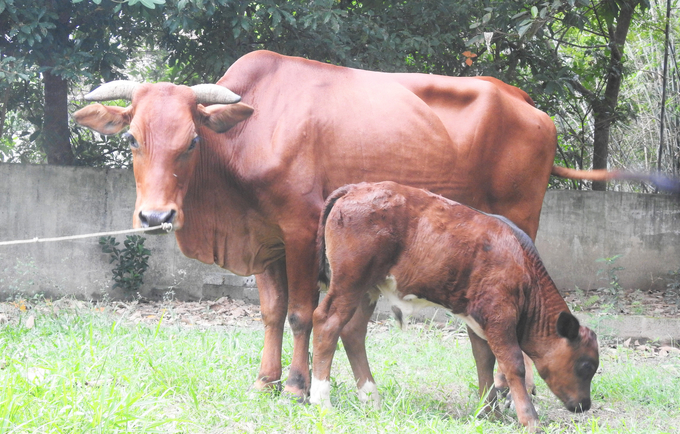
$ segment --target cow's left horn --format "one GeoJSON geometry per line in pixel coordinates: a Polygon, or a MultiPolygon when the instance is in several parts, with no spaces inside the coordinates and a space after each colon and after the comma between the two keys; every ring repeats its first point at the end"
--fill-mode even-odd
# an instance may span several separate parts
{"type": "Polygon", "coordinates": [[[115,81],[109,82],[102,85],[86,95],[85,95],[84,99],[88,101],[106,101],[119,99],[132,100],[132,96],[134,91],[140,83],[126,80],[119,80],[115,81]]]}
{"type": "Polygon", "coordinates": [[[197,102],[201,104],[233,104],[240,101],[241,97],[228,89],[224,87],[214,84],[200,84],[191,87],[197,99],[197,102]]]}

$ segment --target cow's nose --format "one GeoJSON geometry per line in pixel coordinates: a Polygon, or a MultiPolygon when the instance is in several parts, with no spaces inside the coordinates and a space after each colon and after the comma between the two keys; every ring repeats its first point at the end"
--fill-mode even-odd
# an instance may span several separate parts
{"type": "Polygon", "coordinates": [[[140,221],[143,228],[158,226],[164,223],[172,223],[174,219],[176,214],[175,210],[162,211],[154,210],[149,211],[140,211],[139,216],[140,221]]]}

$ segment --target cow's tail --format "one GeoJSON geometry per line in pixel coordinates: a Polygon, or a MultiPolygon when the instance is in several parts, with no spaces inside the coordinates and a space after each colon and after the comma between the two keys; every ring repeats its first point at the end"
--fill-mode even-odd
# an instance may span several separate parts
{"type": "Polygon", "coordinates": [[[551,172],[552,175],[569,179],[597,181],[622,180],[646,182],[650,183],[660,190],[680,196],[680,179],[672,178],[660,173],[646,173],[632,172],[620,170],[608,170],[604,169],[590,170],[579,170],[553,165],[551,172]]]}
{"type": "Polygon", "coordinates": [[[350,184],[335,190],[326,200],[323,211],[322,211],[317,231],[317,255],[319,267],[318,281],[327,287],[330,282],[331,273],[326,254],[325,235],[325,228],[327,219],[333,207],[338,200],[346,195],[350,190],[352,186],[350,184]]]}

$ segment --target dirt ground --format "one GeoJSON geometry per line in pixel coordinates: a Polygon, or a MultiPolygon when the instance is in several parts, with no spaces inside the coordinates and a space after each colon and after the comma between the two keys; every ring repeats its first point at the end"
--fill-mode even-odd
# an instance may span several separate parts
{"type": "Polygon", "coordinates": [[[563,291],[563,296],[571,309],[576,312],[581,311],[591,313],[604,313],[620,315],[638,315],[654,317],[675,318],[680,318],[680,289],[669,288],[662,291],[646,291],[625,289],[615,290],[611,288],[599,288],[588,290],[577,290],[563,291]]]}
{"type": "MultiPolygon", "coordinates": [[[[21,322],[27,327],[33,327],[36,314],[56,314],[63,310],[72,313],[93,310],[111,316],[121,323],[155,326],[160,322],[164,326],[176,325],[201,328],[222,327],[240,327],[262,329],[260,306],[224,297],[213,301],[183,302],[175,300],[153,301],[142,299],[129,302],[89,302],[67,298],[54,301],[48,300],[39,300],[35,301],[20,299],[0,303],[0,327],[7,323],[17,324],[21,322]]],[[[678,318],[678,298],[674,293],[656,292],[624,291],[615,295],[601,289],[563,294],[572,310],[594,313],[606,312],[622,315],[644,315],[662,317],[678,318]]],[[[620,345],[639,350],[647,357],[664,357],[671,353],[679,350],[660,343],[629,341],[602,342],[603,347],[615,348],[620,345]]],[[[460,332],[460,326],[435,323],[426,326],[448,329],[453,333],[460,332]]],[[[392,319],[373,322],[370,327],[379,329],[393,326],[392,319]]],[[[416,327],[423,325],[411,324],[416,327]]]]}

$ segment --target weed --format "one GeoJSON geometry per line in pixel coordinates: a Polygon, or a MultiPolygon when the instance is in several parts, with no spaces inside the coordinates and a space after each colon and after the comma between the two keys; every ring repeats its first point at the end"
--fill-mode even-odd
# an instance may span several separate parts
{"type": "Polygon", "coordinates": [[[616,261],[624,255],[618,254],[611,257],[600,258],[595,261],[598,262],[606,262],[606,268],[602,268],[597,271],[597,275],[601,276],[606,273],[606,277],[601,277],[601,279],[607,280],[609,286],[604,288],[610,295],[617,296],[619,292],[623,289],[619,281],[618,272],[624,269],[624,267],[614,265],[616,261]]]}
{"type": "Polygon", "coordinates": [[[133,292],[137,291],[142,285],[144,274],[148,268],[148,260],[152,251],[144,247],[145,238],[137,235],[129,235],[124,242],[124,249],[118,249],[119,244],[113,236],[99,238],[99,243],[104,253],[108,253],[111,258],[110,263],[117,262],[113,270],[113,279],[115,283],[113,288],[120,287],[128,291],[133,292]]]}

